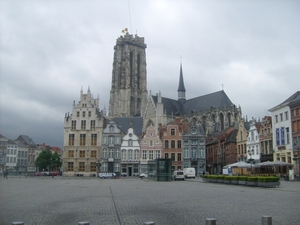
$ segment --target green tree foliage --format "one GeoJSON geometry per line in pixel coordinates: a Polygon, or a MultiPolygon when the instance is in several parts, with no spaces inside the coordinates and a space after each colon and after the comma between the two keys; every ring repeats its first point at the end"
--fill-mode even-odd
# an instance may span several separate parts
{"type": "Polygon", "coordinates": [[[41,152],[35,161],[35,164],[39,171],[50,171],[57,170],[61,167],[62,163],[58,154],[56,153],[58,152],[53,153],[52,154],[50,150],[45,150],[41,152]]]}

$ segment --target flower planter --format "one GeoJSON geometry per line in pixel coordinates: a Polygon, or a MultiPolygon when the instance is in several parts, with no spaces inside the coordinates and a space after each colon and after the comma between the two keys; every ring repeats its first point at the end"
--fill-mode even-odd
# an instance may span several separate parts
{"type": "Polygon", "coordinates": [[[280,182],[258,182],[257,185],[261,187],[270,187],[268,188],[273,187],[279,187],[280,186],[280,182]]]}
{"type": "Polygon", "coordinates": [[[247,181],[246,185],[249,186],[257,186],[257,182],[247,181]]]}
{"type": "Polygon", "coordinates": [[[232,184],[236,185],[240,183],[239,182],[238,180],[232,180],[231,183],[232,184]]]}
{"type": "Polygon", "coordinates": [[[244,181],[240,180],[238,182],[239,185],[246,185],[247,183],[247,181],[242,180],[244,181]]]}
{"type": "Polygon", "coordinates": [[[224,184],[231,184],[232,181],[230,180],[224,180],[224,184]]]}

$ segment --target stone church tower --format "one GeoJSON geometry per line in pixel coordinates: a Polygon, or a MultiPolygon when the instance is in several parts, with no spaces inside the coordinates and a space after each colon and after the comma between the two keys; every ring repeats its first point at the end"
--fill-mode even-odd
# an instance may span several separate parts
{"type": "Polygon", "coordinates": [[[117,40],[114,49],[114,53],[112,77],[109,106],[109,117],[118,117],[141,116],[145,110],[148,93],[147,92],[147,83],[146,60],[146,52],[145,54],[146,45],[143,37],[133,36],[127,32],[124,36],[120,36],[117,40]]]}

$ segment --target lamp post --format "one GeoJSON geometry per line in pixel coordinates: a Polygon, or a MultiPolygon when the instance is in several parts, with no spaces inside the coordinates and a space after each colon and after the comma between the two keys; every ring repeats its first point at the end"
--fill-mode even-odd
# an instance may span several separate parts
{"type": "Polygon", "coordinates": [[[100,169],[99,169],[101,165],[100,160],[98,160],[97,164],[96,162],[97,172],[96,177],[97,179],[100,171],[100,169]]]}
{"type": "Polygon", "coordinates": [[[248,153],[250,157],[249,162],[250,160],[251,166],[251,175],[252,173],[252,164],[254,159],[252,159],[252,155],[254,155],[254,149],[252,149],[250,150],[249,148],[248,153]]]}

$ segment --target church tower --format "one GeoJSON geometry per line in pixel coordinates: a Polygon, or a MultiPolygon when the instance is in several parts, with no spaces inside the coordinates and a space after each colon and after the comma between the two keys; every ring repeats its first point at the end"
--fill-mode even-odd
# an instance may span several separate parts
{"type": "Polygon", "coordinates": [[[114,53],[112,77],[109,106],[109,117],[119,117],[142,116],[145,110],[147,98],[147,83],[146,60],[146,45],[143,37],[134,36],[126,32],[125,36],[120,36],[117,40],[114,49],[114,53]]]}

